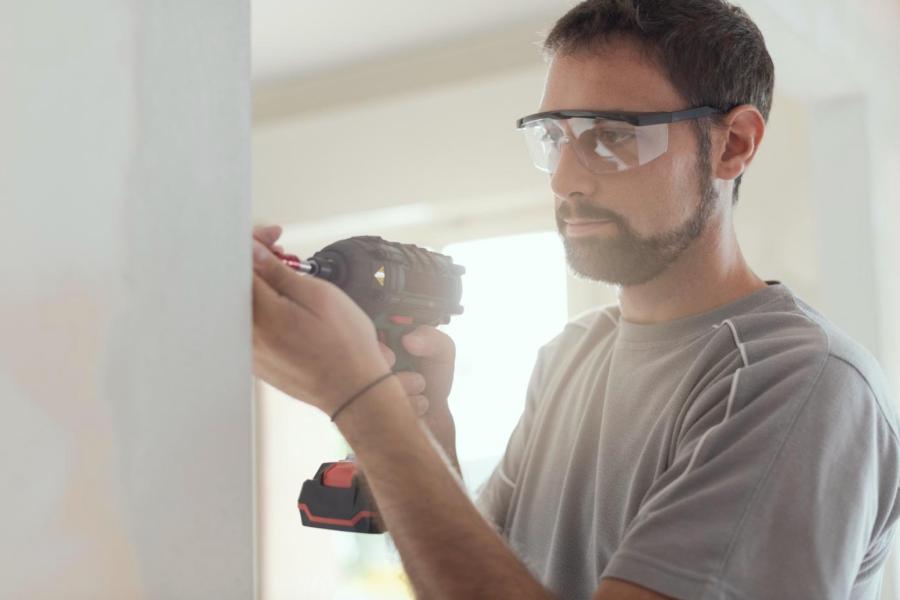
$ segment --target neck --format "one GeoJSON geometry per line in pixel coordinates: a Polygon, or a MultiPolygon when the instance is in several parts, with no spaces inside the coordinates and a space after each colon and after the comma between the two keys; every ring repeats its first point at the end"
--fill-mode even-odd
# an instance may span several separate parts
{"type": "Polygon", "coordinates": [[[709,222],[702,235],[688,248],[661,274],[651,281],[640,285],[620,287],[618,295],[622,318],[626,321],[643,324],[659,323],[705,312],[736,300],[766,286],[765,282],[753,273],[744,260],[730,218],[724,223],[709,222]]]}

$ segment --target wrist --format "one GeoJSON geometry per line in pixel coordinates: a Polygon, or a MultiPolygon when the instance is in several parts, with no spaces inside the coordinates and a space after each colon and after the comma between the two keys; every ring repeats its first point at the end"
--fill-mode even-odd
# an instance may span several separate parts
{"type": "MultiPolygon", "coordinates": [[[[381,377],[392,372],[391,368],[381,356],[370,360],[369,357],[360,357],[355,361],[347,360],[335,365],[333,370],[321,372],[312,395],[314,401],[310,402],[330,417],[348,401],[381,377]]],[[[385,382],[381,382],[373,387],[379,387],[385,382]]],[[[358,397],[353,403],[362,399],[358,397]]]]}
{"type": "Polygon", "coordinates": [[[387,430],[396,426],[406,429],[416,424],[416,416],[406,400],[406,392],[397,376],[391,376],[368,389],[350,403],[334,420],[341,433],[354,450],[358,452],[357,445],[370,439],[383,438],[387,430]]]}
{"type": "Polygon", "coordinates": [[[396,376],[393,372],[389,371],[371,381],[347,399],[340,403],[331,415],[331,421],[335,422],[339,415],[349,407],[352,403],[366,394],[371,389],[389,378],[396,376]]]}
{"type": "Polygon", "coordinates": [[[451,449],[452,447],[455,453],[455,423],[452,415],[448,409],[439,410],[430,409],[420,417],[420,421],[424,423],[434,434],[445,448],[451,449]]]}

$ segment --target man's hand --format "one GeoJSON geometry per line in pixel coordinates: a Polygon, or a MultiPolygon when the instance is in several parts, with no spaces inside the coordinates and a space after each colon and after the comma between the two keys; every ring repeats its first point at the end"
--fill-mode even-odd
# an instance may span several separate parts
{"type": "MultiPolygon", "coordinates": [[[[396,374],[407,393],[409,401],[415,412],[429,428],[444,450],[453,465],[461,475],[455,448],[455,425],[447,402],[453,381],[455,361],[455,344],[447,334],[431,326],[421,325],[401,338],[404,347],[412,356],[417,357],[421,373],[404,371],[396,374]]],[[[378,343],[383,355],[392,368],[396,360],[396,356],[384,343],[378,343]]]]}
{"type": "MultiPolygon", "coordinates": [[[[427,385],[406,388],[393,376],[344,410],[336,424],[353,449],[418,595],[430,598],[512,598],[548,600],[550,596],[471,503],[459,479],[453,477],[439,451],[408,405],[409,395],[426,397],[429,405],[421,420],[432,419],[432,438],[441,438],[436,429],[453,425],[447,402],[453,376],[455,348],[449,337],[435,329],[423,326],[404,336],[402,343],[418,359],[427,385]],[[410,338],[424,336],[424,345],[416,348],[410,338]]],[[[288,394],[308,402],[331,414],[344,400],[365,385],[391,369],[382,353],[373,322],[344,291],[327,281],[297,274],[269,252],[281,232],[276,228],[256,228],[254,236],[253,326],[254,373],[288,394]]]]}
{"type": "Polygon", "coordinates": [[[280,234],[279,228],[258,228],[254,233],[253,321],[254,371],[256,375],[289,395],[318,407],[331,415],[344,401],[362,388],[390,370],[379,349],[374,324],[361,308],[342,290],[330,282],[317,278],[299,274],[282,263],[269,249],[280,234]]]}
{"type": "Polygon", "coordinates": [[[277,225],[269,225],[267,226],[255,226],[253,230],[253,238],[267,247],[283,253],[284,252],[283,248],[275,243],[280,237],[282,233],[282,228],[277,225]]]}

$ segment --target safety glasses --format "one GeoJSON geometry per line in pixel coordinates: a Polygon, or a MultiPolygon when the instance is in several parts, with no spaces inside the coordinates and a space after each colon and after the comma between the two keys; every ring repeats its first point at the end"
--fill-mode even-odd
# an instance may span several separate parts
{"type": "Polygon", "coordinates": [[[524,132],[529,151],[536,167],[552,175],[557,169],[563,144],[570,143],[580,164],[597,175],[623,171],[644,165],[664,154],[668,148],[668,125],[675,122],[706,117],[724,112],[713,107],[706,106],[675,112],[606,112],[575,110],[541,112],[518,119],[517,127],[524,132]]]}

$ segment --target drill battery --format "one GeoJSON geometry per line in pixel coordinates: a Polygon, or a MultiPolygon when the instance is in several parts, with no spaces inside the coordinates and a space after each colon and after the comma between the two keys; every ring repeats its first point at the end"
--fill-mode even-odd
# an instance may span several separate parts
{"type": "Polygon", "coordinates": [[[363,533],[383,533],[384,529],[377,507],[365,481],[357,467],[356,463],[351,460],[323,463],[313,478],[305,481],[298,499],[298,506],[304,526],[363,533]]]}

